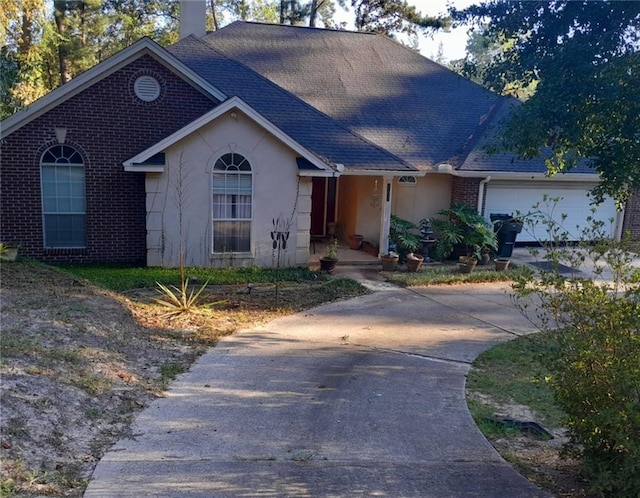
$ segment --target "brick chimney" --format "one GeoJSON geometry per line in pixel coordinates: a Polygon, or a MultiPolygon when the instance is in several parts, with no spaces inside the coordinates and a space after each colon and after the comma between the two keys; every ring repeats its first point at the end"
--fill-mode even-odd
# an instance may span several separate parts
{"type": "Polygon", "coordinates": [[[206,34],[206,0],[180,0],[180,39],[184,38],[190,35],[201,37],[206,34]]]}

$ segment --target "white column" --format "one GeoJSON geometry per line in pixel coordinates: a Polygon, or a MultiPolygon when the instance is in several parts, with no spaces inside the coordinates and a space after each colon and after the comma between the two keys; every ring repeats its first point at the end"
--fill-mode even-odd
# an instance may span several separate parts
{"type": "Polygon", "coordinates": [[[380,237],[379,241],[380,247],[380,254],[384,254],[388,251],[389,239],[390,222],[392,199],[392,183],[393,177],[386,176],[383,177],[382,200],[382,204],[380,226],[380,237]]]}

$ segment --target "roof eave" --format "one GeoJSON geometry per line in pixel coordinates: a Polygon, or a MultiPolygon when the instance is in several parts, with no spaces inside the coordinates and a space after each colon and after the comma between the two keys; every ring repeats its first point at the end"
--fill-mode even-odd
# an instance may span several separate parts
{"type": "MultiPolygon", "coordinates": [[[[261,115],[238,97],[231,97],[207,113],[193,121],[174,133],[133,157],[123,162],[125,171],[136,172],[147,172],[149,166],[142,166],[142,163],[157,154],[229,111],[237,110],[243,113],[297,153],[309,161],[313,165],[318,168],[318,171],[301,172],[301,176],[337,176],[340,172],[316,156],[310,151],[301,145],[261,115]]],[[[154,172],[164,172],[164,167],[159,171],[154,168],[154,172]]]]}
{"type": "Polygon", "coordinates": [[[576,181],[599,183],[602,179],[598,174],[584,173],[575,173],[569,172],[550,176],[543,172],[516,172],[494,171],[489,170],[485,171],[466,171],[452,170],[447,172],[453,176],[468,178],[485,178],[490,176],[492,180],[514,180],[567,182],[576,181]]]}
{"type": "Polygon", "coordinates": [[[63,85],[53,90],[46,95],[4,120],[0,124],[0,140],[5,138],[23,126],[67,100],[78,94],[90,86],[114,73],[131,62],[145,55],[151,55],[162,64],[196,87],[203,93],[220,101],[225,101],[228,97],[152,40],[145,37],[102,62],[82,73],[63,85]]]}

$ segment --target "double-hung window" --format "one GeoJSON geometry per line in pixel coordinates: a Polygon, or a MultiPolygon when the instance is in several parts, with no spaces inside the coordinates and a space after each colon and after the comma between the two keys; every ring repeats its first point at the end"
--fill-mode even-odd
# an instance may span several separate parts
{"type": "Polygon", "coordinates": [[[235,153],[227,153],[217,160],[213,169],[213,249],[215,253],[232,252],[249,252],[251,247],[250,233],[251,229],[252,203],[252,173],[250,164],[242,155],[235,153]]]}
{"type": "Polygon", "coordinates": [[[86,246],[86,205],[85,182],[85,167],[83,158],[77,150],[67,145],[55,145],[44,153],[41,160],[41,179],[44,233],[44,246],[50,248],[80,248],[86,246]]]}

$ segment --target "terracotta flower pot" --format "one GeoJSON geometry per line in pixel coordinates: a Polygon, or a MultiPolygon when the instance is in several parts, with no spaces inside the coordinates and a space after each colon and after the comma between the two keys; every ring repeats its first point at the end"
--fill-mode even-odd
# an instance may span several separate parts
{"type": "Polygon", "coordinates": [[[471,273],[476,266],[478,262],[477,258],[471,257],[461,257],[459,260],[459,268],[462,273],[471,273]]]}
{"type": "Polygon", "coordinates": [[[350,249],[355,250],[359,250],[362,244],[363,240],[363,236],[358,234],[351,234],[353,235],[349,235],[350,249]]]}
{"type": "Polygon", "coordinates": [[[420,268],[423,262],[424,257],[420,255],[410,254],[409,254],[407,258],[407,266],[409,271],[412,272],[417,272],[420,268]]]}
{"type": "Polygon", "coordinates": [[[399,256],[389,256],[383,255],[379,257],[382,264],[382,271],[395,271],[397,268],[399,256]]]}
{"type": "Polygon", "coordinates": [[[510,261],[508,258],[497,258],[494,260],[496,272],[497,271],[503,271],[507,269],[509,265],[510,261]]]}

